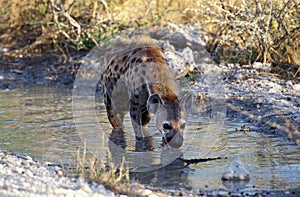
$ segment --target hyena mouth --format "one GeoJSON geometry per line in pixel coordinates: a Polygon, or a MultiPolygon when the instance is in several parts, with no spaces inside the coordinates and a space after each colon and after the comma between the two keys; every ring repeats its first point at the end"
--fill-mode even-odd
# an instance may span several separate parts
{"type": "Polygon", "coordinates": [[[183,143],[183,136],[179,133],[181,132],[168,131],[164,132],[164,131],[162,132],[163,136],[163,140],[164,144],[166,144],[167,145],[169,149],[173,150],[174,149],[180,149],[183,143]]]}

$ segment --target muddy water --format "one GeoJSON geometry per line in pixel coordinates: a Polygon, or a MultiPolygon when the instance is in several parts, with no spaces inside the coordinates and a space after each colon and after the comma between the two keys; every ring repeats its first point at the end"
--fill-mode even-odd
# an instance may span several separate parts
{"type": "MultiPolygon", "coordinates": [[[[190,125],[185,136],[186,141],[182,153],[184,159],[223,157],[223,159],[187,165],[179,161],[152,172],[132,173],[132,178],[146,184],[165,188],[212,189],[226,188],[233,191],[248,191],[274,189],[286,189],[300,187],[300,147],[282,138],[254,132],[236,132],[236,128],[245,124],[226,120],[223,127],[211,126],[209,117],[200,117],[193,114],[189,118],[190,125]],[[240,157],[250,174],[250,180],[242,182],[225,182],[221,180],[222,174],[236,157],[240,157]]],[[[67,163],[69,159],[73,159],[77,149],[83,145],[76,129],[83,130],[83,128],[100,125],[106,125],[105,131],[108,136],[110,132],[107,122],[103,103],[97,100],[96,110],[99,123],[94,123],[74,124],[72,108],[72,92],[58,88],[40,87],[24,87],[17,89],[0,91],[0,149],[15,152],[21,155],[29,155],[38,160],[67,163]]],[[[156,166],[161,162],[154,159],[165,149],[161,144],[161,138],[159,133],[154,131],[154,142],[153,161],[147,161],[149,166],[156,166]]],[[[126,140],[126,150],[133,153],[135,149],[135,140],[130,128],[129,117],[125,117],[125,125],[129,125],[125,136],[126,140]]],[[[91,147],[99,147],[99,154],[103,154],[102,158],[106,158],[107,144],[96,141],[88,141],[91,147]]],[[[100,136],[97,130],[91,130],[87,135],[95,139],[100,136]]],[[[148,128],[155,130],[153,124],[148,128]]]]}

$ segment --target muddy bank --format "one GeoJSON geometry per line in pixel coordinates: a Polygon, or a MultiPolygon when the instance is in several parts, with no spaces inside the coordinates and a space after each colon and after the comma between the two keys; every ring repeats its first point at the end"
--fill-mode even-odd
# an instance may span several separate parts
{"type": "Polygon", "coordinates": [[[0,54],[0,89],[12,89],[18,87],[18,83],[23,83],[35,85],[50,86],[59,86],[63,88],[72,88],[76,73],[77,70],[80,65],[81,59],[83,56],[87,54],[87,51],[76,51],[69,54],[68,57],[65,57],[54,54],[49,53],[29,55],[25,57],[21,56],[15,57],[11,57],[6,54],[0,54]]]}
{"type": "Polygon", "coordinates": [[[226,117],[235,119],[237,121],[243,121],[248,123],[245,127],[237,130],[245,132],[252,131],[262,132],[268,134],[273,134],[293,140],[299,144],[300,134],[300,84],[295,81],[281,79],[267,71],[271,70],[269,65],[264,65],[257,61],[253,66],[234,64],[221,64],[217,66],[221,69],[221,73],[224,83],[224,89],[226,97],[227,109],[226,117]]]}

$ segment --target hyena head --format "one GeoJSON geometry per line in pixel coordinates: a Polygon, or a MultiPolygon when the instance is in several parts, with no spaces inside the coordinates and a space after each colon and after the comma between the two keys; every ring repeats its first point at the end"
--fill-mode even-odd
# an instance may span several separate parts
{"type": "Polygon", "coordinates": [[[191,108],[192,102],[192,94],[188,94],[179,100],[177,96],[169,97],[165,98],[156,93],[149,96],[147,103],[147,108],[149,112],[155,114],[155,118],[156,126],[161,133],[163,137],[163,141],[167,144],[169,148],[175,148],[177,149],[181,147],[183,143],[183,136],[186,125],[186,116],[187,110],[191,108]]]}

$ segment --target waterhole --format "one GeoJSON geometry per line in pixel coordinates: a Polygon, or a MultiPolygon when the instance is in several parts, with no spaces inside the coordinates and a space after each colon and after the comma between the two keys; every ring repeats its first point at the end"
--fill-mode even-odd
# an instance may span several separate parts
{"type": "MultiPolygon", "coordinates": [[[[300,147],[280,137],[254,132],[237,132],[236,128],[240,127],[246,123],[226,120],[222,129],[213,132],[219,133],[215,146],[209,150],[208,155],[201,152],[205,143],[203,137],[209,121],[203,117],[202,124],[192,124],[200,119],[193,120],[193,116],[189,116],[190,127],[184,138],[192,138],[190,143],[183,146],[188,146],[181,157],[187,160],[198,158],[213,158],[220,157],[221,159],[187,165],[183,162],[176,161],[169,165],[157,170],[141,173],[131,173],[132,179],[148,185],[173,189],[183,188],[194,189],[236,189],[240,191],[269,190],[279,190],[300,187],[300,147]],[[246,168],[250,173],[250,180],[236,183],[225,182],[220,179],[222,175],[236,157],[240,157],[246,168]]],[[[83,143],[75,128],[72,110],[72,91],[59,88],[49,87],[33,87],[23,86],[23,87],[11,90],[0,90],[0,149],[5,151],[14,152],[20,155],[30,155],[36,160],[60,163],[66,163],[75,156],[78,148],[82,148],[83,143]]],[[[100,123],[107,123],[106,112],[100,97],[96,106],[100,123]]],[[[135,151],[135,138],[129,131],[125,134],[127,151],[135,151]]],[[[154,130],[155,153],[162,149],[160,133],[154,130]]],[[[94,146],[103,146],[103,159],[107,158],[105,144],[94,144],[94,146]]],[[[130,124],[128,116],[125,120],[125,124],[130,124]]],[[[105,133],[109,135],[111,131],[108,129],[105,133]]],[[[152,124],[149,129],[155,130],[152,124]]],[[[91,132],[90,135],[99,135],[91,132]]],[[[79,125],[83,127],[88,125],[79,125]]]]}

